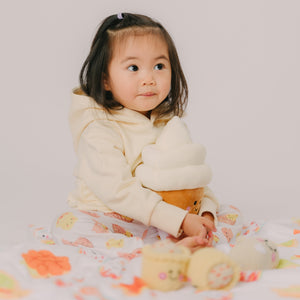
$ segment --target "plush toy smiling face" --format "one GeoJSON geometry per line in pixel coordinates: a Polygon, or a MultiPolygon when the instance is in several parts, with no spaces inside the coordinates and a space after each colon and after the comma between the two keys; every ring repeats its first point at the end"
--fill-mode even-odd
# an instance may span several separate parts
{"type": "Polygon", "coordinates": [[[180,261],[173,260],[170,256],[169,259],[164,258],[164,261],[160,260],[152,260],[147,266],[147,271],[143,272],[143,278],[147,283],[149,287],[155,289],[165,291],[174,290],[178,289],[182,287],[185,281],[185,276],[187,264],[183,261],[179,260],[180,261]]]}
{"type": "MultiPolygon", "coordinates": [[[[167,281],[170,281],[171,282],[166,284],[172,284],[176,282],[177,281],[181,282],[185,281],[185,276],[184,274],[185,268],[181,268],[183,267],[179,264],[178,266],[171,266],[172,268],[167,269],[169,270],[158,271],[158,273],[157,275],[160,280],[164,281],[164,283],[165,285],[167,281]]],[[[169,266],[165,266],[166,268],[169,266]]]]}
{"type": "Polygon", "coordinates": [[[279,258],[277,250],[277,247],[275,243],[269,240],[265,239],[266,240],[260,240],[265,247],[265,252],[269,258],[270,262],[271,268],[276,268],[277,264],[278,266],[279,258]]]}
{"type": "Polygon", "coordinates": [[[186,280],[186,276],[185,276],[189,258],[190,253],[188,249],[184,247],[174,246],[176,245],[165,240],[154,244],[145,246],[143,249],[143,258],[142,277],[149,287],[155,289],[163,291],[167,291],[174,290],[181,288],[186,280]]]}
{"type": "Polygon", "coordinates": [[[185,190],[163,191],[157,192],[158,194],[162,196],[163,200],[168,203],[176,206],[188,211],[190,213],[194,214],[198,214],[201,205],[201,201],[204,195],[204,188],[197,188],[195,189],[185,190]]]}

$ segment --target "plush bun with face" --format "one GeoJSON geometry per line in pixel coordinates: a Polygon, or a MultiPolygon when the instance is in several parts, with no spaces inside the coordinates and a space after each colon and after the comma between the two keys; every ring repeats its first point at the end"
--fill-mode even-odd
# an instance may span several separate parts
{"type": "Polygon", "coordinates": [[[276,244],[269,240],[257,237],[241,237],[237,240],[236,244],[229,253],[229,257],[236,262],[240,266],[242,271],[253,270],[260,270],[276,268],[279,262],[279,257],[276,244]]]}
{"type": "Polygon", "coordinates": [[[199,212],[202,198],[204,193],[204,187],[210,182],[212,174],[210,169],[204,162],[206,154],[205,148],[201,145],[192,143],[188,130],[180,118],[174,116],[167,124],[158,138],[155,144],[147,145],[142,152],[142,159],[143,163],[136,168],[135,174],[141,181],[143,186],[157,192],[162,196],[163,200],[171,204],[182,208],[196,214],[199,212]]]}
{"type": "Polygon", "coordinates": [[[165,241],[160,241],[153,244],[144,246],[142,252],[143,256],[142,261],[142,278],[147,284],[149,288],[164,291],[176,290],[182,287],[185,282],[187,265],[190,257],[190,252],[188,248],[181,246],[179,246],[169,240],[163,240],[165,241]]]}

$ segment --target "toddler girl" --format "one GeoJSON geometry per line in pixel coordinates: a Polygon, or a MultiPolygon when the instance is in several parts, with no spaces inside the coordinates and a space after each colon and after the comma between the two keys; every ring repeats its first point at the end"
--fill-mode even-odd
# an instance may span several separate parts
{"type": "Polygon", "coordinates": [[[129,243],[128,247],[139,247],[141,242],[151,243],[169,234],[174,240],[187,246],[193,251],[200,247],[212,245],[218,206],[218,202],[209,188],[205,187],[201,207],[199,214],[192,214],[181,208],[164,202],[159,194],[143,186],[135,174],[135,170],[141,163],[141,152],[145,146],[155,143],[167,122],[175,116],[182,116],[186,105],[188,94],[187,84],[180,64],[175,46],[170,36],[161,24],[143,15],[124,13],[107,17],[99,28],[92,43],[89,55],[83,65],[80,75],[80,88],[73,91],[70,119],[71,130],[78,161],[75,171],[76,189],[69,195],[68,202],[71,209],[60,216],[56,221],[53,228],[57,240],[66,244],[110,251],[129,243]],[[134,238],[123,240],[124,234],[134,238]]]}

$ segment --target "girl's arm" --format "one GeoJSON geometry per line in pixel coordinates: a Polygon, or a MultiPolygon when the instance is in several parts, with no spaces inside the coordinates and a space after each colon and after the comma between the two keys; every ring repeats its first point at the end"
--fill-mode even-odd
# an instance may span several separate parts
{"type": "MultiPolygon", "coordinates": [[[[132,175],[132,170],[125,157],[122,140],[120,135],[117,130],[112,128],[110,122],[101,121],[92,123],[85,129],[80,138],[77,151],[78,157],[77,177],[85,183],[89,190],[96,196],[97,200],[104,204],[110,209],[124,215],[139,221],[146,225],[151,225],[159,228],[174,236],[178,236],[181,224],[187,213],[186,211],[163,201],[161,197],[156,193],[148,189],[142,187],[140,180],[132,175]]],[[[82,191],[83,196],[86,191],[82,191]]]]}

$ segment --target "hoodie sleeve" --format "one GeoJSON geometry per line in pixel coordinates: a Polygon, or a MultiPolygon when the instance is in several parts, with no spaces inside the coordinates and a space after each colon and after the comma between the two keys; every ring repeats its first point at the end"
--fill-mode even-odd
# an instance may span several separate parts
{"type": "Polygon", "coordinates": [[[217,211],[219,208],[219,204],[217,199],[214,194],[210,188],[206,186],[204,189],[204,195],[201,203],[201,207],[199,213],[199,215],[201,215],[205,212],[210,212],[214,217],[214,221],[216,226],[217,224],[217,211]]]}
{"type": "Polygon", "coordinates": [[[110,124],[103,122],[93,122],[85,129],[80,138],[78,146],[78,160],[77,175],[95,195],[99,201],[112,210],[141,222],[146,225],[151,225],[159,228],[174,236],[178,236],[182,222],[187,212],[184,210],[164,202],[158,194],[148,189],[142,187],[140,180],[132,175],[130,167],[126,159],[121,138],[117,131],[112,128],[110,124]]]}

